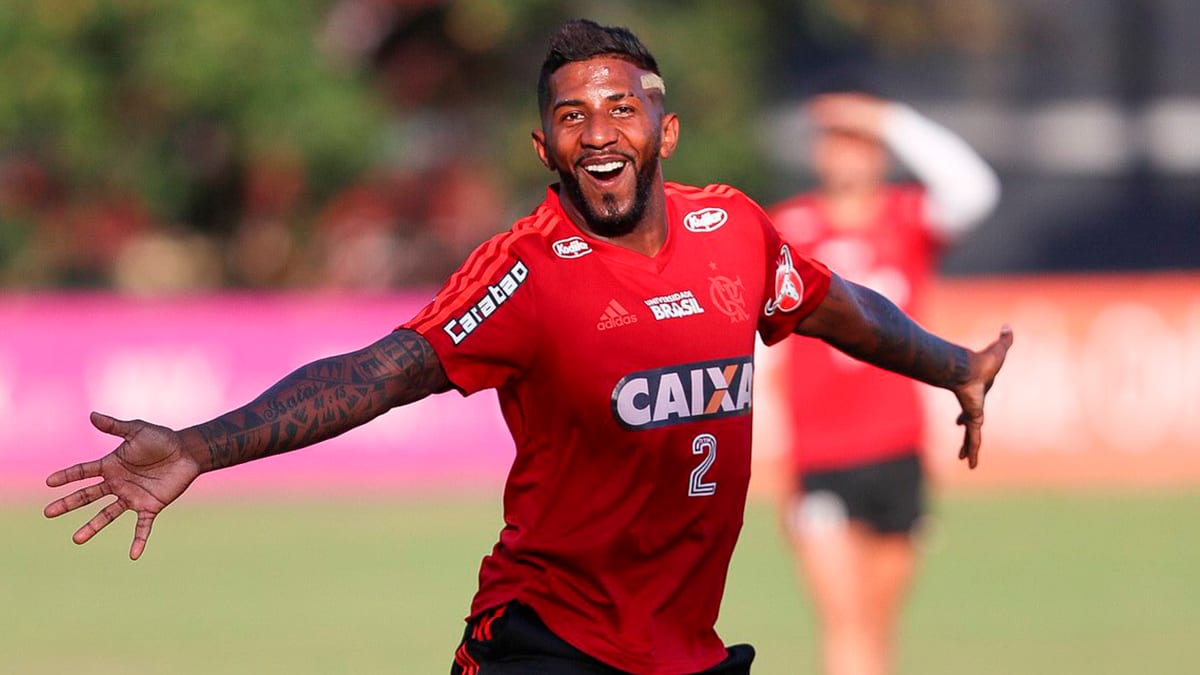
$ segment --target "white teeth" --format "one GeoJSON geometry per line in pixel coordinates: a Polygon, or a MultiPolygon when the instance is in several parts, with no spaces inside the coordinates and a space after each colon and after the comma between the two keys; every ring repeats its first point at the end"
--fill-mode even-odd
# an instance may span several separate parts
{"type": "Polygon", "coordinates": [[[626,164],[622,161],[611,161],[603,164],[593,165],[585,167],[587,171],[595,173],[601,173],[615,171],[621,168],[626,164]]]}

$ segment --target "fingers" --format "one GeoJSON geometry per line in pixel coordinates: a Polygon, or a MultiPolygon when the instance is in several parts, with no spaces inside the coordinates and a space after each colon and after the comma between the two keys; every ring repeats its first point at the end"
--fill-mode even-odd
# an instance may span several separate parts
{"type": "Polygon", "coordinates": [[[127,437],[133,430],[133,422],[120,420],[98,412],[93,411],[90,415],[90,421],[97,429],[106,433],[123,437],[127,437]]]}
{"type": "Polygon", "coordinates": [[[979,451],[981,447],[982,425],[983,421],[982,416],[972,416],[965,412],[957,417],[957,424],[964,426],[964,439],[958,455],[959,459],[966,459],[970,469],[975,469],[978,464],[979,451]]]}
{"type": "Polygon", "coordinates": [[[97,477],[101,475],[101,460],[95,460],[89,462],[81,463],[65,469],[56,472],[47,477],[46,482],[47,486],[52,487],[58,487],[71,482],[97,477]]]}
{"type": "Polygon", "coordinates": [[[836,93],[822,95],[813,99],[807,106],[807,112],[816,124],[823,129],[847,131],[877,137],[881,131],[886,102],[868,95],[857,93],[836,93]]]}
{"type": "Polygon", "coordinates": [[[139,513],[135,527],[134,537],[129,554],[132,560],[137,560],[141,555],[145,549],[151,531],[155,516],[153,513],[139,513]]]}
{"type": "Polygon", "coordinates": [[[44,514],[46,518],[53,518],[87,505],[101,498],[112,494],[106,482],[102,482],[82,488],[67,496],[54,501],[45,507],[44,514]]]}
{"type": "Polygon", "coordinates": [[[73,534],[72,540],[77,544],[84,544],[105,527],[123,513],[127,509],[119,499],[105,507],[83,526],[73,534]]]}
{"type": "Polygon", "coordinates": [[[1008,354],[1008,348],[1013,346],[1013,330],[1006,322],[1000,330],[1000,337],[997,337],[996,341],[992,343],[991,350],[995,352],[997,357],[999,357],[1002,363],[1004,359],[1004,354],[1008,354]]]}

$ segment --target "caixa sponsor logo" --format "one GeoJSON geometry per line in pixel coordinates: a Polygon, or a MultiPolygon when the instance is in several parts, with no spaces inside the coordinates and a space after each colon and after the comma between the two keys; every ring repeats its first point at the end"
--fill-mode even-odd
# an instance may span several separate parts
{"type": "Polygon", "coordinates": [[[709,207],[688,213],[684,218],[684,227],[690,231],[702,233],[714,231],[722,226],[728,219],[728,213],[723,209],[715,207],[709,207]]]}
{"type": "Polygon", "coordinates": [[[454,344],[458,345],[473,332],[505,302],[510,299],[515,292],[528,278],[528,270],[524,263],[518,260],[500,279],[495,285],[489,284],[485,294],[463,314],[445,323],[442,328],[451,338],[454,344]]]}
{"type": "Polygon", "coordinates": [[[614,388],[611,398],[612,413],[622,427],[631,430],[647,429],[686,422],[747,414],[751,408],[753,371],[752,357],[747,357],[687,364],[633,373],[622,378],[614,388]]]}
{"type": "Polygon", "coordinates": [[[590,246],[586,240],[579,236],[573,236],[568,238],[555,241],[552,245],[553,252],[560,258],[569,259],[579,258],[592,252],[590,246]]]}

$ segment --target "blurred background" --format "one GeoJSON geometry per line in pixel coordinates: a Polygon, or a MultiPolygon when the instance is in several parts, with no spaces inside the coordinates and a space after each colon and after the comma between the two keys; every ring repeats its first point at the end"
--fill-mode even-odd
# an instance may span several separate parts
{"type": "MultiPolygon", "coordinates": [[[[492,398],[438,396],[315,449],[208,477],[160,522],[146,559],[132,566],[123,556],[131,524],[123,519],[86,549],[73,550],[68,535],[84,518],[41,521],[45,474],[109,449],[85,419],[92,408],[182,427],[243,403],[301,362],[368,343],[414,313],[474,246],[533,209],[551,178],[531,151],[537,70],[550,32],[577,15],[631,27],[656,54],[684,129],[680,150],[665,166],[670,181],[735,184],[766,205],[813,185],[802,104],[828,78],[850,72],[964,136],[999,172],[1004,190],[998,210],[948,257],[925,322],[951,338],[982,346],[1004,321],[1013,324],[1018,342],[990,401],[983,467],[970,475],[956,464],[952,397],[929,394],[930,454],[939,483],[938,523],[901,643],[901,672],[1193,672],[1200,626],[1200,233],[1200,4],[1186,0],[827,0],[550,2],[542,0],[8,0],[0,5],[0,497],[0,607],[0,670],[11,672],[445,672],[474,586],[476,566],[499,530],[499,490],[512,450],[492,398]]],[[[721,624],[726,639],[759,644],[761,673],[815,672],[812,624],[763,497],[752,504],[721,624]]]]}

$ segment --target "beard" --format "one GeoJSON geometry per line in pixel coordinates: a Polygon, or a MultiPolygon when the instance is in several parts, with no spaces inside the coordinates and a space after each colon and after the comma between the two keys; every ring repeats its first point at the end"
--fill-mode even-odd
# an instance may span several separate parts
{"type": "MultiPolygon", "coordinates": [[[[582,215],[591,230],[598,235],[609,238],[627,235],[633,231],[644,215],[657,169],[657,162],[650,162],[637,170],[634,200],[632,205],[622,213],[613,194],[603,194],[598,208],[594,208],[585,197],[579,182],[573,173],[559,170],[560,180],[566,191],[568,197],[582,215]]],[[[652,157],[658,157],[657,144],[652,157]]]]}

